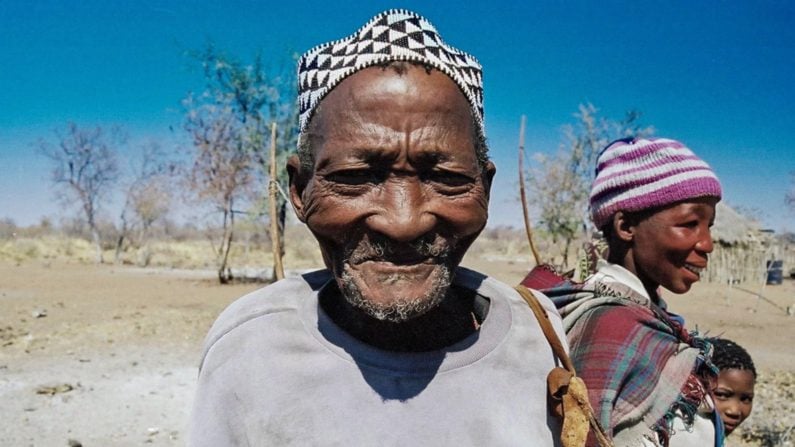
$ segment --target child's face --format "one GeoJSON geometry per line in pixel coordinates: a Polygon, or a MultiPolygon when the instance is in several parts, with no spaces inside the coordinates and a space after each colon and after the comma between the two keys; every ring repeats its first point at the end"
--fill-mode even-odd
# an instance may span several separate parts
{"type": "Polygon", "coordinates": [[[750,415],[753,405],[754,389],[755,379],[751,371],[732,368],[721,370],[718,376],[717,387],[714,392],[715,402],[725,427],[725,433],[728,435],[750,415]]]}

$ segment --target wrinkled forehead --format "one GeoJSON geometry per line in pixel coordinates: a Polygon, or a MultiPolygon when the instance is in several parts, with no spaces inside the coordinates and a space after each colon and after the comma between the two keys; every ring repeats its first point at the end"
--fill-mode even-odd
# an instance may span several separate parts
{"type": "Polygon", "coordinates": [[[441,72],[414,65],[395,70],[390,67],[371,67],[353,75],[339,85],[322,100],[307,132],[313,142],[313,149],[319,158],[339,158],[336,153],[340,152],[345,157],[374,159],[378,151],[383,151],[388,159],[396,151],[411,149],[412,159],[456,160],[476,163],[474,119],[466,98],[454,82],[441,72]]]}

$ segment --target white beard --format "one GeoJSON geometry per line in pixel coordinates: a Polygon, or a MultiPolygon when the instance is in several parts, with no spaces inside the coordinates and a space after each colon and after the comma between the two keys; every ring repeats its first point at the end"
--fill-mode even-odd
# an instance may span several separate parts
{"type": "MultiPolygon", "coordinates": [[[[346,265],[341,276],[341,291],[343,296],[348,303],[364,312],[375,319],[397,323],[403,322],[422,315],[439,305],[443,300],[452,282],[452,270],[447,264],[440,264],[435,272],[431,287],[422,295],[413,297],[397,296],[389,303],[384,304],[376,303],[365,298],[346,265]]],[[[388,280],[399,281],[400,277],[386,279],[388,280]]]]}

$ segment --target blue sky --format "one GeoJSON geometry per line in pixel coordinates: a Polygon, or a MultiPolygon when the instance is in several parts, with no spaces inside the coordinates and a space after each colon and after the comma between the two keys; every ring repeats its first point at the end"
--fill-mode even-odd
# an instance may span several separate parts
{"type": "Polygon", "coordinates": [[[429,18],[447,42],[476,56],[484,66],[487,132],[498,171],[492,202],[492,224],[521,224],[521,212],[516,203],[516,147],[520,115],[528,115],[527,151],[553,153],[561,139],[560,126],[569,122],[580,103],[591,102],[607,117],[620,118],[628,109],[642,110],[644,123],[654,125],[658,135],[681,140],[711,164],[723,182],[727,204],[760,209],[763,222],[770,228],[795,230],[795,217],[783,203],[795,162],[795,5],[788,1],[608,2],[570,1],[512,2],[359,2],[305,1],[301,2],[229,1],[0,1],[0,217],[10,217],[24,225],[37,222],[42,215],[63,215],[47,182],[47,162],[34,150],[37,139],[51,137],[70,120],[82,125],[122,124],[134,141],[163,140],[168,145],[180,142],[181,99],[202,87],[201,76],[184,53],[212,41],[219,48],[248,61],[259,50],[276,69],[290,63],[290,53],[300,53],[314,45],[348,35],[376,13],[389,8],[410,8],[429,18]]]}

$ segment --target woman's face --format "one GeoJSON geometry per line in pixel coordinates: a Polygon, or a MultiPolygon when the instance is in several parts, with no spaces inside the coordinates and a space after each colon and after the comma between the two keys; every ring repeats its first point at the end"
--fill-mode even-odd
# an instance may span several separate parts
{"type": "Polygon", "coordinates": [[[755,378],[751,371],[731,368],[721,370],[718,376],[717,386],[714,392],[715,404],[718,411],[724,424],[726,434],[728,435],[750,415],[753,405],[755,378]]]}
{"type": "Polygon", "coordinates": [[[702,198],[679,203],[656,212],[632,225],[630,229],[632,234],[631,247],[631,265],[627,267],[640,278],[648,290],[653,290],[660,286],[679,294],[687,292],[693,283],[699,280],[702,272],[707,266],[709,253],[713,250],[710,228],[714,222],[717,198],[702,198]]]}

